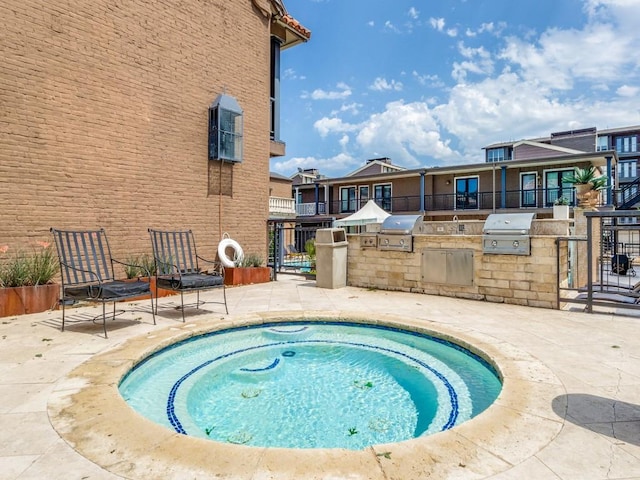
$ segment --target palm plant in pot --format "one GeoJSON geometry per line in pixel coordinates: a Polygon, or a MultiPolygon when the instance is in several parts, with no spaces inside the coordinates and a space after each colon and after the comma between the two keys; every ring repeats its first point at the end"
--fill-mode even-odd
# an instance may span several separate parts
{"type": "Polygon", "coordinates": [[[576,196],[579,201],[579,205],[583,206],[590,205],[594,205],[598,198],[601,190],[605,189],[607,186],[607,177],[603,175],[598,175],[598,172],[594,166],[590,166],[585,168],[577,168],[572,175],[564,180],[574,185],[576,192],[576,196]]]}

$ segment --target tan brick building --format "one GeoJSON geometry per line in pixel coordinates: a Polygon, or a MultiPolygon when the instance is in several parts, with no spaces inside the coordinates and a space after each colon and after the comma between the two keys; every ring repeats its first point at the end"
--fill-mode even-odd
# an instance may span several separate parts
{"type": "Polygon", "coordinates": [[[266,255],[266,226],[269,191],[269,157],[285,154],[270,110],[278,111],[279,51],[307,40],[311,34],[288,14],[280,0],[186,0],[178,3],[138,0],[116,3],[99,0],[92,2],[73,0],[64,3],[41,0],[4,0],[0,6],[0,245],[29,250],[36,241],[50,239],[49,228],[106,228],[115,258],[151,251],[147,228],[193,228],[201,255],[212,258],[223,232],[228,232],[246,251],[266,255]],[[224,93],[236,99],[242,110],[243,160],[237,164],[208,159],[208,109],[217,96],[224,93]]]}

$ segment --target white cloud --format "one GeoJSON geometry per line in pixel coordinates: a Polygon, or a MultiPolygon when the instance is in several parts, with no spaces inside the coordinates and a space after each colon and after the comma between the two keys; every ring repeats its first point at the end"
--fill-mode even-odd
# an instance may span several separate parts
{"type": "Polygon", "coordinates": [[[622,85],[616,91],[616,92],[619,96],[626,97],[637,97],[640,90],[640,88],[636,86],[622,85]]]}
{"type": "Polygon", "coordinates": [[[378,77],[374,80],[373,84],[369,86],[370,89],[376,91],[383,91],[387,90],[400,91],[402,90],[403,86],[402,82],[398,82],[392,79],[389,83],[385,78],[378,77]]]}
{"type": "Polygon", "coordinates": [[[458,31],[457,28],[451,28],[446,30],[446,34],[451,37],[455,37],[458,35],[458,31]]]}
{"type": "Polygon", "coordinates": [[[340,118],[334,117],[324,117],[314,123],[314,127],[319,133],[321,137],[325,137],[331,133],[342,133],[357,130],[358,126],[350,123],[344,122],[340,118]]]}
{"type": "Polygon", "coordinates": [[[437,18],[431,17],[429,20],[430,25],[435,29],[439,31],[443,31],[445,24],[445,19],[443,18],[437,18]]]}
{"type": "Polygon", "coordinates": [[[330,100],[343,99],[347,98],[351,96],[352,92],[349,86],[341,82],[336,86],[339,90],[330,91],[326,91],[321,89],[316,89],[310,95],[306,92],[300,97],[304,98],[310,98],[314,100],[330,100]]]}
{"type": "Polygon", "coordinates": [[[331,115],[334,116],[338,114],[338,113],[347,112],[352,114],[353,115],[357,115],[360,111],[360,107],[361,109],[363,105],[355,102],[348,104],[343,104],[339,109],[331,111],[331,115]]]}
{"type": "Polygon", "coordinates": [[[412,73],[413,78],[417,80],[421,85],[425,86],[429,86],[435,88],[439,88],[444,86],[444,82],[439,79],[438,75],[433,74],[433,75],[426,74],[422,75],[418,73],[415,69],[412,73]]]}
{"type": "Polygon", "coordinates": [[[305,80],[307,76],[297,74],[294,69],[290,68],[288,68],[283,71],[282,75],[283,79],[292,80],[305,80]]]}
{"type": "Polygon", "coordinates": [[[371,27],[374,27],[375,26],[375,22],[372,20],[368,22],[367,21],[367,25],[371,27]]]}
{"type": "Polygon", "coordinates": [[[342,136],[339,142],[340,145],[344,150],[348,144],[350,139],[349,135],[346,134],[342,136]]]}
{"type": "Polygon", "coordinates": [[[415,20],[416,19],[419,17],[419,12],[415,7],[411,7],[408,12],[409,17],[410,17],[415,20]]]}
{"type": "Polygon", "coordinates": [[[325,158],[311,156],[303,157],[296,157],[286,160],[273,161],[270,165],[270,169],[277,172],[283,172],[284,175],[289,175],[293,172],[296,172],[298,168],[314,168],[318,169],[320,173],[329,176],[342,176],[347,171],[353,170],[361,166],[361,160],[353,157],[344,151],[334,156],[325,158]]]}
{"type": "Polygon", "coordinates": [[[447,162],[459,159],[446,140],[441,139],[440,129],[432,113],[425,103],[418,102],[407,104],[400,101],[387,104],[384,112],[372,115],[360,127],[355,141],[368,155],[385,155],[393,159],[395,163],[408,167],[415,167],[426,164],[432,158],[447,162]]]}
{"type": "Polygon", "coordinates": [[[391,31],[395,33],[400,33],[400,31],[391,21],[387,20],[384,25],[385,30],[391,31]]]}

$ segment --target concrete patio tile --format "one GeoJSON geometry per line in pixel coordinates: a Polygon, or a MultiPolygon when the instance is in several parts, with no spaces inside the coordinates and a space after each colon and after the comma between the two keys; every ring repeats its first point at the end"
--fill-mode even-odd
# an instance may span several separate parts
{"type": "Polygon", "coordinates": [[[636,457],[628,453],[619,445],[615,445],[599,434],[594,434],[591,430],[577,426],[567,422],[554,442],[536,455],[541,461],[557,475],[564,480],[605,479],[625,479],[640,475],[640,463],[636,457]]]}
{"type": "Polygon", "coordinates": [[[41,455],[45,453],[52,444],[59,440],[58,434],[51,428],[46,411],[40,412],[16,413],[6,413],[0,415],[0,449],[0,457],[23,455],[41,455]]]}
{"type": "Polygon", "coordinates": [[[38,412],[46,411],[47,401],[54,387],[53,383],[47,383],[23,384],[16,383],[12,384],[0,384],[0,397],[2,400],[0,403],[0,413],[15,413],[38,412]]]}
{"type": "Polygon", "coordinates": [[[560,480],[560,477],[558,476],[536,457],[532,457],[515,466],[509,470],[498,474],[492,477],[493,480],[521,480],[525,479],[546,480],[560,480]]]}
{"type": "MultiPolygon", "coordinates": [[[[155,327],[146,301],[132,305],[143,312],[130,312],[108,326],[109,339],[103,338],[102,325],[81,321],[60,332],[61,311],[0,320],[0,475],[0,480],[83,479],[149,478],[154,479],[214,478],[258,480],[284,478],[327,478],[312,472],[326,463],[339,478],[400,480],[493,478],[501,480],[522,479],[563,480],[640,479],[640,339],[637,333],[640,319],[616,315],[558,311],[407,293],[353,288],[317,289],[314,283],[291,275],[279,275],[279,282],[227,289],[230,316],[214,304],[188,310],[184,324],[174,298],[162,299],[155,327]],[[133,414],[120,402],[112,407],[93,408],[105,400],[114,400],[114,377],[141,353],[134,348],[112,355],[116,347],[147,342],[153,350],[174,335],[189,336],[218,325],[222,327],[241,325],[248,320],[264,322],[277,317],[284,311],[306,319],[321,316],[337,319],[347,311],[375,321],[399,316],[411,327],[444,330],[500,360],[508,380],[496,404],[477,418],[441,434],[343,455],[313,451],[288,457],[289,465],[280,463],[285,456],[276,449],[223,447],[220,455],[211,455],[213,442],[180,435],[144,420],[145,427],[133,428],[126,416],[133,414]],[[54,416],[71,407],[70,399],[82,392],[87,395],[83,415],[54,416]],[[130,429],[124,439],[112,439],[110,433],[130,429]],[[98,357],[102,363],[99,369],[83,363],[98,357]],[[97,390],[86,390],[89,381],[106,384],[97,390]],[[83,433],[75,429],[83,425],[92,427],[83,433]],[[88,458],[76,453],[82,445],[88,458]],[[97,460],[112,471],[96,465],[97,460]]],[[[96,315],[97,308],[90,306],[69,310],[74,320],[96,315]]],[[[219,291],[202,295],[205,300],[219,301],[219,291]]],[[[193,302],[195,295],[184,298],[193,302]]]]}

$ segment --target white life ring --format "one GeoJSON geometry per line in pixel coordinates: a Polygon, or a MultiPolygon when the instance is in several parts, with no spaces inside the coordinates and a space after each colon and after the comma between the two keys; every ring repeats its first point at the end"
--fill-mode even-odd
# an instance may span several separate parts
{"type": "Polygon", "coordinates": [[[220,260],[224,267],[233,267],[238,266],[241,262],[244,256],[243,250],[239,243],[234,240],[230,238],[223,238],[220,242],[218,246],[218,255],[220,260]],[[231,248],[233,251],[233,259],[227,253],[227,248],[231,248]]]}

